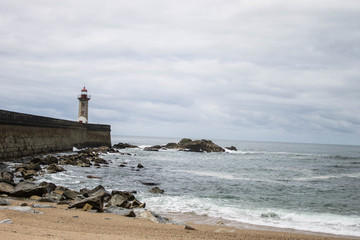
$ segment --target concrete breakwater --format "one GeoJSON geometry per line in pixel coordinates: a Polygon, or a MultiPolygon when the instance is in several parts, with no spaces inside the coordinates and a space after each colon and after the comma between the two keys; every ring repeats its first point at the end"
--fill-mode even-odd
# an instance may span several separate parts
{"type": "Polygon", "coordinates": [[[0,161],[38,154],[70,150],[75,146],[79,148],[88,147],[111,146],[110,125],[94,124],[85,124],[73,121],[45,117],[26,114],[2,110],[0,110],[0,161]]]}

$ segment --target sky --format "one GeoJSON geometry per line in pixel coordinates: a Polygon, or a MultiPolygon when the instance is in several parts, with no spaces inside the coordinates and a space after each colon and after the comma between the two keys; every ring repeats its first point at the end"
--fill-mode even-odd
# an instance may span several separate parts
{"type": "Polygon", "coordinates": [[[76,121],[78,112],[78,95],[85,85],[91,97],[89,104],[89,123],[111,124],[112,135],[154,136],[265,141],[360,145],[360,0],[354,0],[225,0],[189,0],[177,1],[155,0],[60,0],[0,0],[0,109],[76,121]]]}

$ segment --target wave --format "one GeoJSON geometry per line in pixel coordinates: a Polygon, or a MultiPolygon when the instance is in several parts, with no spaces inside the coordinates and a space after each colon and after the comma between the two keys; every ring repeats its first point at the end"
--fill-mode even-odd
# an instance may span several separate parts
{"type": "Polygon", "coordinates": [[[295,178],[292,180],[297,181],[317,181],[333,179],[348,178],[353,178],[360,179],[360,173],[353,173],[349,174],[345,174],[329,175],[316,176],[306,177],[295,178]]]}
{"type": "Polygon", "coordinates": [[[360,228],[360,218],[357,216],[346,216],[326,213],[304,212],[299,212],[282,209],[260,209],[249,207],[234,205],[227,205],[227,202],[221,202],[217,199],[205,198],[198,198],[191,196],[167,196],[146,196],[147,206],[153,210],[162,213],[175,213],[190,214],[200,216],[207,216],[211,218],[221,218],[232,222],[228,225],[236,226],[242,223],[250,224],[260,226],[283,228],[289,228],[304,231],[309,231],[360,237],[359,226],[360,228]]]}
{"type": "Polygon", "coordinates": [[[220,179],[231,180],[249,181],[258,182],[276,182],[278,181],[267,179],[248,178],[244,177],[237,177],[233,175],[228,173],[224,173],[208,171],[203,171],[185,170],[175,170],[173,171],[187,173],[192,174],[198,176],[212,177],[220,179]]]}

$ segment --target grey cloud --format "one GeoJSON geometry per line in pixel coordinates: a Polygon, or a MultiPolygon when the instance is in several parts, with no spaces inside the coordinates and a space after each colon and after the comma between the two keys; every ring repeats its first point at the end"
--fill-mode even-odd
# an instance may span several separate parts
{"type": "Polygon", "coordinates": [[[0,1],[0,65],[1,97],[0,108],[69,119],[76,119],[77,109],[77,95],[84,84],[92,95],[89,117],[91,122],[112,123],[113,134],[178,136],[264,140],[345,143],[360,144],[359,61],[359,40],[360,4],[356,1],[308,1],[294,2],[278,0],[264,1],[139,1],[0,1]]]}

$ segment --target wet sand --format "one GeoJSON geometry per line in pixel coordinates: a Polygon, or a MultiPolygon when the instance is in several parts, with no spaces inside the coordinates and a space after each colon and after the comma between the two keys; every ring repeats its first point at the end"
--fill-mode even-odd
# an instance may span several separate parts
{"type": "Polygon", "coordinates": [[[231,228],[225,226],[201,225],[187,223],[196,230],[186,230],[184,225],[164,224],[158,224],[146,220],[130,218],[106,213],[97,213],[85,212],[81,210],[68,210],[66,205],[58,205],[50,203],[39,203],[28,200],[11,200],[12,206],[18,206],[24,202],[30,205],[35,203],[45,205],[51,205],[56,208],[34,208],[44,214],[24,213],[12,210],[0,210],[0,221],[7,219],[11,219],[13,224],[0,224],[0,238],[9,240],[14,239],[74,239],[78,240],[85,239],[183,239],[286,239],[334,239],[350,239],[345,237],[329,236],[324,236],[313,234],[302,234],[291,232],[287,232],[256,230],[247,230],[231,228]]]}

